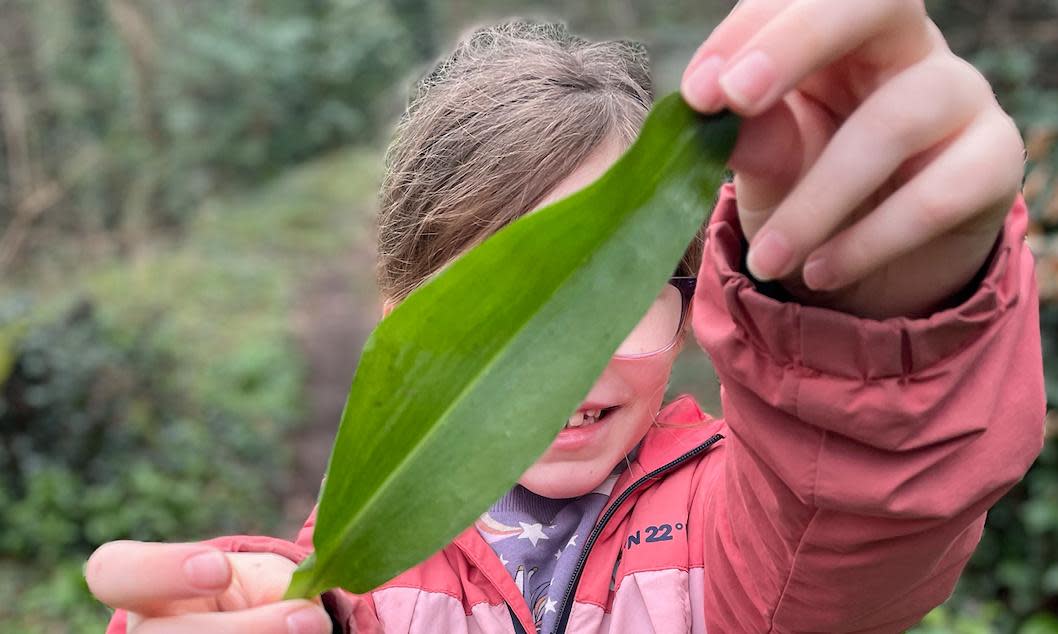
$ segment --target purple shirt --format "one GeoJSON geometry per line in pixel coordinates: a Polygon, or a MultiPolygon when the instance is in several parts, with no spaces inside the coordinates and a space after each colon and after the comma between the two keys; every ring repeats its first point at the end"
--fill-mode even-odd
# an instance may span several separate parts
{"type": "Polygon", "coordinates": [[[550,634],[554,629],[563,598],[586,539],[608,499],[620,472],[616,471],[593,491],[578,498],[552,499],[538,495],[519,485],[514,487],[475,522],[475,528],[490,545],[513,578],[530,608],[538,634],[550,634]]]}

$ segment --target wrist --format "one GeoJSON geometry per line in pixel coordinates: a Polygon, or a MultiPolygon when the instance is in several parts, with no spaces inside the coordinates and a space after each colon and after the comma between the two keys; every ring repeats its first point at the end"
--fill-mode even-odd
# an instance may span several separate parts
{"type": "MultiPolygon", "coordinates": [[[[804,284],[799,270],[782,280],[761,281],[753,276],[747,265],[748,241],[742,236],[742,252],[739,271],[750,280],[758,292],[774,300],[833,310],[861,317],[880,320],[893,317],[924,318],[937,312],[959,306],[974,294],[987,274],[1003,242],[1003,232],[1000,231],[980,265],[969,275],[967,281],[956,286],[953,290],[935,297],[924,297],[922,301],[907,305],[900,310],[892,310],[886,306],[886,298],[874,293],[861,292],[855,283],[849,287],[829,292],[814,291],[804,284]]],[[[894,280],[894,285],[901,282],[894,280]]]]}

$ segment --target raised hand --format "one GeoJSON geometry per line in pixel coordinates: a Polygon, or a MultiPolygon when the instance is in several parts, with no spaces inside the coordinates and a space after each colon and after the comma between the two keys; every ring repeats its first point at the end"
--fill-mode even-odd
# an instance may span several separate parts
{"type": "Polygon", "coordinates": [[[953,54],[918,0],[743,0],[699,48],[684,74],[682,91],[690,104],[706,113],[727,107],[748,118],[731,163],[735,172],[740,219],[750,244],[749,271],[760,280],[778,279],[800,300],[875,318],[924,315],[950,304],[973,279],[986,260],[1021,183],[1025,148],[1016,127],[998,104],[986,79],[971,65],[953,54]]]}

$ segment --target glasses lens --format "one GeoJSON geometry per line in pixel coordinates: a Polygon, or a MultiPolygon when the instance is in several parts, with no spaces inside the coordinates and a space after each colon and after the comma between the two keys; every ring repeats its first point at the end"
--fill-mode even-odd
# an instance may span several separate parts
{"type": "Polygon", "coordinates": [[[676,338],[681,320],[683,301],[680,291],[671,284],[666,284],[664,288],[645,315],[617,350],[616,354],[622,356],[650,354],[667,348],[676,338]]]}

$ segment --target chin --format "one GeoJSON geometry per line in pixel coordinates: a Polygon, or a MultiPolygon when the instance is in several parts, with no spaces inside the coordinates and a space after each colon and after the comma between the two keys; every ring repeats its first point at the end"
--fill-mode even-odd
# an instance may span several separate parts
{"type": "Polygon", "coordinates": [[[613,359],[581,407],[609,412],[598,417],[597,422],[572,427],[583,431],[569,433],[570,427],[559,434],[545,453],[523,474],[518,483],[538,495],[554,499],[579,497],[591,492],[604,482],[614,469],[641,440],[654,420],[654,415],[660,408],[672,363],[676,350],[668,354],[644,359],[613,359]]]}
{"type": "Polygon", "coordinates": [[[587,463],[580,461],[562,461],[533,464],[519,480],[519,484],[538,495],[554,499],[561,499],[579,497],[590,492],[600,485],[610,474],[613,468],[607,461],[594,461],[587,463]]]}
{"type": "Polygon", "coordinates": [[[629,407],[612,420],[606,434],[600,438],[602,444],[571,452],[552,447],[522,475],[518,482],[527,489],[539,495],[554,499],[561,499],[578,497],[591,492],[606,480],[614,468],[641,439],[653,418],[641,407],[629,407]]]}

